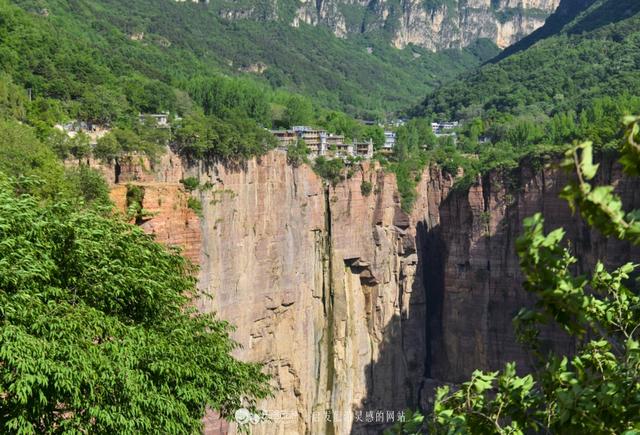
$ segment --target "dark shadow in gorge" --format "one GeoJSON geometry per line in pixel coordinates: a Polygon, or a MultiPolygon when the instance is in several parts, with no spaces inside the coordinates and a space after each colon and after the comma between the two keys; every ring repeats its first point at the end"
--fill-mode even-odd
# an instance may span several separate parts
{"type": "MultiPolygon", "coordinates": [[[[400,283],[398,309],[400,313],[393,316],[384,329],[384,333],[381,342],[377,343],[378,353],[373,362],[366,367],[367,381],[367,396],[356,413],[351,434],[377,434],[394,422],[405,409],[416,409],[420,407],[420,394],[425,376],[429,374],[431,347],[430,335],[438,330],[438,322],[426,322],[425,319],[436,318],[439,311],[438,301],[442,294],[441,256],[437,252],[442,249],[438,227],[429,230],[424,222],[420,222],[417,227],[415,240],[404,240],[404,251],[400,257],[399,279],[400,283]],[[412,283],[407,279],[416,276],[412,283]]],[[[374,302],[377,295],[373,294],[371,298],[374,302]]],[[[410,236],[401,234],[401,239],[410,236]]],[[[370,287],[371,291],[375,293],[375,287],[370,287]]]]}

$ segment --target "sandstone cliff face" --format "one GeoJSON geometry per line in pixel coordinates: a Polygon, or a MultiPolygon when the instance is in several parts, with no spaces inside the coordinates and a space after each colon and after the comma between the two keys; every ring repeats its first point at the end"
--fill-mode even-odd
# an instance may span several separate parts
{"type": "MultiPolygon", "coordinates": [[[[203,194],[203,260],[200,281],[203,289],[213,299],[203,299],[200,308],[207,311],[215,311],[238,326],[235,337],[244,345],[238,357],[265,362],[268,372],[273,375],[277,395],[262,406],[269,411],[285,411],[287,416],[254,428],[254,433],[334,433],[367,432],[366,428],[353,422],[358,410],[402,410],[409,403],[417,405],[418,390],[425,368],[421,349],[425,348],[425,303],[422,280],[418,272],[415,219],[400,212],[394,177],[366,164],[349,180],[335,187],[328,187],[306,166],[294,169],[287,165],[285,155],[272,153],[240,170],[216,167],[198,174],[216,187],[203,194]],[[375,190],[368,196],[362,195],[361,186],[363,179],[371,182],[375,190]]],[[[437,220],[437,199],[450,182],[436,173],[423,187],[424,199],[414,214],[422,220],[437,220]]]]}
{"type": "MultiPolygon", "coordinates": [[[[408,407],[427,406],[432,383],[465,380],[474,368],[494,369],[513,359],[526,368],[528,355],[514,341],[511,318],[520,307],[532,301],[520,288],[521,280],[513,243],[522,229],[522,219],[540,210],[545,214],[549,228],[565,225],[584,271],[599,257],[615,265],[638,257],[639,251],[618,243],[609,243],[587,229],[556,196],[566,180],[553,170],[534,172],[525,169],[514,178],[491,173],[467,192],[452,191],[453,180],[435,168],[424,171],[418,189],[418,199],[410,216],[401,211],[394,176],[366,163],[357,169],[351,178],[335,186],[327,186],[306,166],[292,169],[283,153],[273,152],[239,167],[182,165],[170,152],[158,165],[126,165],[112,191],[116,202],[122,203],[124,179],[145,188],[144,207],[159,212],[142,224],[162,241],[185,246],[190,257],[199,261],[202,296],[197,306],[204,311],[213,311],[238,327],[233,336],[244,346],[237,352],[240,358],[262,362],[273,377],[275,397],[260,404],[273,420],[252,427],[255,434],[379,434],[381,421],[389,422],[389,414],[408,407]],[[186,207],[186,195],[178,181],[185,176],[196,176],[204,188],[193,194],[202,202],[203,212],[198,226],[196,216],[186,207]],[[369,196],[362,193],[363,180],[374,185],[369,196]],[[521,187],[506,187],[507,182],[521,187]]],[[[614,181],[627,203],[640,205],[639,183],[623,180],[613,165],[604,165],[604,181],[614,181]]],[[[207,419],[206,433],[235,433],[237,429],[212,418],[207,419]]],[[[545,336],[556,345],[572,345],[560,334],[550,329],[545,336]]]]}
{"type": "Polygon", "coordinates": [[[346,37],[351,34],[383,31],[390,36],[393,44],[399,48],[412,44],[435,50],[464,47],[481,38],[488,38],[502,48],[509,46],[543,25],[546,17],[555,11],[561,0],[455,0],[451,1],[433,0],[403,0],[399,2],[390,0],[303,0],[298,3],[292,18],[284,2],[266,1],[244,5],[234,2],[228,3],[220,11],[221,16],[228,19],[288,20],[293,26],[299,26],[301,22],[309,24],[327,26],[337,37],[346,37]]]}

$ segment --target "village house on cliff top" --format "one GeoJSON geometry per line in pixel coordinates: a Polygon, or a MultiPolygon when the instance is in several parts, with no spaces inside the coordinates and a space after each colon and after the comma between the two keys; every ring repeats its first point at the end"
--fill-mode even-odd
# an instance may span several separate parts
{"type": "Polygon", "coordinates": [[[360,157],[366,159],[373,158],[373,140],[347,142],[344,136],[328,133],[327,131],[307,126],[295,126],[288,130],[271,130],[271,132],[277,140],[279,149],[286,150],[290,146],[297,144],[303,140],[309,150],[309,157],[314,158],[321,156],[326,157],[337,158],[360,157]]]}

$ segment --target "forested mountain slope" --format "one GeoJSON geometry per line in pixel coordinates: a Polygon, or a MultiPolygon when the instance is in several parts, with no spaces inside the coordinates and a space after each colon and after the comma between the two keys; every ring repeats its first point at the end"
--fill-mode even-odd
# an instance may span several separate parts
{"type": "MultiPolygon", "coordinates": [[[[435,54],[419,47],[403,50],[393,49],[384,38],[375,36],[346,40],[338,39],[327,29],[303,24],[296,28],[279,21],[258,22],[253,20],[230,21],[219,17],[218,9],[203,4],[177,3],[171,0],[77,0],[73,1],[49,0],[17,0],[13,2],[29,13],[21,18],[23,26],[5,28],[7,39],[3,38],[2,45],[16,46],[39,32],[45,33],[39,42],[25,42],[21,48],[27,54],[19,60],[49,57],[41,51],[57,52],[74,50],[88,70],[103,67],[119,72],[131,70],[175,87],[180,80],[216,72],[235,75],[245,73],[266,86],[310,95],[323,106],[359,114],[389,112],[418,101],[416,96],[497,54],[495,46],[487,41],[479,41],[463,51],[451,50],[435,54]]],[[[45,83],[53,81],[47,68],[27,70],[28,74],[39,74],[45,83]]],[[[73,64],[63,67],[74,75],[73,64]]],[[[9,2],[5,1],[3,8],[9,8],[9,2]]],[[[11,62],[5,62],[4,67],[11,67],[11,62]]]]}
{"type": "Polygon", "coordinates": [[[591,5],[598,0],[572,0],[561,2],[557,10],[546,20],[545,25],[541,27],[524,38],[507,48],[492,60],[494,62],[527,48],[539,41],[548,37],[558,34],[566,25],[570,23],[591,5]]]}
{"type": "Polygon", "coordinates": [[[489,64],[441,87],[427,97],[416,113],[447,117],[470,118],[491,112],[534,115],[547,114],[572,109],[578,111],[594,98],[608,96],[618,96],[625,93],[637,95],[640,89],[640,3],[634,0],[600,0],[594,1],[564,0],[559,8],[558,15],[549,19],[549,28],[545,27],[531,37],[531,41],[522,41],[527,44],[534,42],[530,48],[513,54],[494,64],[489,64]],[[573,8],[569,21],[565,14],[568,8],[573,8]],[[542,37],[551,32],[552,36],[542,37]]]}

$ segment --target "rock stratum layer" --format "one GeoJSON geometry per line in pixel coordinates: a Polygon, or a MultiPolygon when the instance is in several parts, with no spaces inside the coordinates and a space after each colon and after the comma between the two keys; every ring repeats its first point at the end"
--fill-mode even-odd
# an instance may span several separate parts
{"type": "MultiPolygon", "coordinates": [[[[156,213],[141,224],[162,242],[184,246],[189,257],[200,263],[201,310],[214,312],[237,326],[234,337],[243,347],[237,357],[262,363],[273,378],[275,397],[259,404],[273,420],[251,428],[255,434],[377,434],[392,411],[428,405],[434,383],[461,381],[476,368],[496,369],[513,359],[526,369],[529,357],[515,341],[510,318],[532,299],[520,288],[521,277],[513,243],[521,231],[523,218],[542,210],[549,228],[565,226],[579,260],[578,269],[586,271],[601,257],[613,266],[638,257],[638,249],[605,240],[584,225],[557,196],[567,179],[550,168],[535,172],[526,168],[508,178],[491,173],[466,192],[452,190],[453,179],[434,167],[423,172],[414,209],[410,216],[401,211],[395,177],[368,163],[358,167],[351,178],[334,187],[326,186],[307,166],[289,167],[284,153],[272,152],[241,167],[187,166],[170,154],[154,167],[144,162],[123,164],[111,195],[121,208],[126,204],[126,182],[144,187],[143,207],[156,213]],[[180,178],[197,176],[203,188],[192,194],[202,202],[201,220],[189,209],[180,178]],[[363,195],[362,181],[372,183],[372,193],[363,195]]],[[[602,164],[603,182],[613,182],[627,204],[640,205],[639,183],[622,178],[614,165],[602,164]]],[[[236,433],[236,428],[209,417],[206,426],[206,433],[236,433]]],[[[544,334],[554,345],[571,346],[571,342],[551,329],[544,334]]]]}
{"type": "Polygon", "coordinates": [[[304,0],[293,5],[283,0],[265,0],[246,3],[227,1],[218,5],[222,18],[229,19],[285,20],[296,27],[303,23],[328,27],[338,37],[381,31],[388,35],[395,46],[399,48],[412,44],[435,50],[465,47],[482,38],[490,39],[502,48],[509,46],[543,25],[546,18],[556,10],[560,0],[380,0],[304,0]]]}

